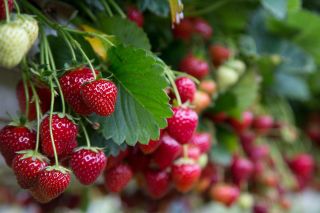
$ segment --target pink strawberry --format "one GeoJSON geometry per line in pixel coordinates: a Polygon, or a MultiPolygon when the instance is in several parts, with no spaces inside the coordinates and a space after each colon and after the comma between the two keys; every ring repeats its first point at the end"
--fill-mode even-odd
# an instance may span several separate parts
{"type": "Polygon", "coordinates": [[[190,144],[186,145],[188,147],[187,152],[188,159],[189,158],[195,160],[195,161],[199,159],[201,155],[201,153],[199,147],[192,145],[188,145],[190,144]]]}
{"type": "MultiPolygon", "coordinates": [[[[57,153],[60,156],[65,156],[71,154],[72,151],[76,143],[75,143],[78,131],[77,130],[77,126],[66,116],[62,117],[55,113],[52,117],[52,131],[57,153]]],[[[52,158],[54,155],[51,138],[50,135],[49,116],[46,116],[41,123],[40,129],[41,143],[43,153],[52,158]]]]}
{"type": "Polygon", "coordinates": [[[173,110],[174,113],[173,117],[169,118],[168,121],[168,125],[167,130],[168,128],[168,133],[180,143],[183,144],[188,143],[189,141],[192,137],[195,131],[198,124],[198,115],[192,109],[183,107],[174,107],[173,110]]]}
{"type": "MultiPolygon", "coordinates": [[[[181,77],[177,79],[176,79],[175,83],[179,94],[182,102],[183,103],[187,101],[188,101],[191,103],[194,99],[196,91],[196,86],[194,82],[189,78],[185,77],[181,77]]],[[[170,95],[173,97],[174,97],[174,94],[170,95]]]]}
{"type": "Polygon", "coordinates": [[[209,66],[207,62],[205,60],[198,58],[191,54],[188,54],[188,55],[184,57],[180,63],[179,67],[181,71],[183,71],[199,79],[201,79],[208,75],[209,71],[209,66]]]}
{"type": "Polygon", "coordinates": [[[194,18],[193,21],[193,25],[195,33],[197,33],[203,37],[205,39],[210,39],[213,33],[212,27],[211,27],[207,21],[201,18],[194,18]]]}
{"type": "Polygon", "coordinates": [[[8,3],[9,11],[13,11],[12,10],[14,6],[14,1],[12,0],[3,0],[1,1],[0,2],[0,20],[2,20],[6,18],[6,14],[5,5],[4,1],[7,1],[8,3]]]}
{"type": "Polygon", "coordinates": [[[99,79],[86,84],[82,85],[81,90],[81,94],[84,101],[91,110],[99,115],[103,116],[107,116],[111,115],[114,111],[117,97],[117,88],[115,84],[111,81],[103,79],[99,79]]]}
{"type": "Polygon", "coordinates": [[[200,166],[190,159],[186,159],[180,158],[182,159],[177,160],[172,167],[172,180],[176,189],[181,192],[184,193],[190,190],[195,184],[199,179],[201,173],[201,169],[200,166]]]}
{"type": "Polygon", "coordinates": [[[103,151],[96,148],[80,148],[73,152],[73,153],[70,160],[70,166],[78,180],[83,184],[85,185],[89,185],[95,182],[99,175],[101,174],[105,167],[107,160],[107,159],[103,151]]]}
{"type": "Polygon", "coordinates": [[[177,141],[167,134],[164,134],[161,138],[161,144],[158,149],[157,149],[153,155],[153,159],[158,166],[162,169],[166,168],[172,164],[175,159],[179,157],[179,156],[182,152],[182,147],[177,141]]]}
{"type": "Polygon", "coordinates": [[[192,19],[185,18],[178,24],[174,25],[173,32],[174,37],[178,39],[186,40],[186,41],[190,39],[194,31],[193,24],[191,20],[192,19]]]}
{"type": "Polygon", "coordinates": [[[144,23],[144,17],[142,13],[137,8],[133,6],[129,6],[127,9],[127,15],[128,19],[135,23],[140,27],[142,27],[144,23]]]}
{"type": "Polygon", "coordinates": [[[11,167],[12,163],[12,161],[16,155],[16,152],[23,150],[32,149],[36,148],[35,147],[36,141],[36,136],[35,132],[23,126],[16,126],[6,125],[0,132],[0,151],[4,157],[6,161],[7,165],[11,167]]]}
{"type": "MultiPolygon", "coordinates": [[[[48,111],[50,107],[51,93],[50,89],[48,87],[42,86],[36,86],[35,88],[38,96],[40,100],[40,109],[42,113],[44,113],[48,111]]],[[[26,107],[26,99],[24,87],[22,80],[21,82],[20,80],[16,88],[16,93],[19,105],[19,107],[22,113],[25,113],[26,107]]],[[[36,119],[36,105],[35,105],[33,93],[31,88],[28,84],[29,104],[28,120],[32,121],[36,119]]]]}
{"type": "Polygon", "coordinates": [[[252,162],[244,158],[242,158],[235,156],[233,159],[231,167],[231,171],[234,182],[238,185],[239,185],[249,180],[249,179],[253,173],[254,169],[254,166],[252,162]]]}
{"type": "Polygon", "coordinates": [[[227,206],[231,206],[234,202],[235,203],[238,198],[239,198],[240,192],[239,188],[235,186],[221,183],[213,186],[212,187],[210,191],[210,195],[213,200],[221,203],[227,206]]]}
{"type": "Polygon", "coordinates": [[[201,153],[205,153],[209,151],[211,147],[212,142],[212,138],[210,134],[205,132],[203,133],[195,133],[191,139],[189,143],[191,145],[197,146],[200,150],[201,153]]]}
{"type": "Polygon", "coordinates": [[[268,133],[269,130],[273,127],[274,121],[272,117],[268,115],[261,115],[256,117],[253,122],[253,127],[256,131],[256,132],[260,134],[264,134],[268,133]]]}
{"type": "Polygon", "coordinates": [[[35,152],[31,150],[26,150],[28,151],[20,151],[13,160],[12,167],[13,170],[16,176],[18,184],[24,189],[28,189],[34,187],[37,182],[39,174],[44,168],[48,166],[46,158],[40,154],[35,152]]]}
{"type": "Polygon", "coordinates": [[[133,174],[130,168],[130,167],[125,164],[121,164],[105,172],[105,185],[108,190],[112,192],[119,192],[123,190],[123,189],[129,182],[132,178],[133,174]]]}
{"type": "MultiPolygon", "coordinates": [[[[89,68],[85,67],[81,68],[78,68],[69,72],[68,72],[62,76],[59,80],[64,97],[66,101],[76,113],[86,116],[92,113],[92,111],[84,102],[81,96],[81,87],[83,84],[94,80],[94,78],[92,72],[89,68]]],[[[96,75],[100,72],[96,71],[96,75]]]]}
{"type": "Polygon", "coordinates": [[[312,156],[308,154],[303,153],[295,156],[290,160],[289,161],[289,166],[296,176],[299,176],[303,178],[308,179],[312,176],[314,172],[315,164],[314,160],[312,156]]]}
{"type": "Polygon", "coordinates": [[[47,202],[57,197],[61,194],[66,190],[70,183],[71,175],[70,177],[70,172],[64,168],[62,167],[51,166],[47,167],[39,173],[38,182],[34,188],[32,190],[37,193],[37,195],[47,202]]]}
{"type": "Polygon", "coordinates": [[[249,111],[244,111],[246,112],[243,112],[241,119],[231,118],[230,117],[229,121],[231,125],[237,133],[241,133],[242,132],[251,126],[252,123],[254,118],[253,113],[249,111]]]}
{"type": "Polygon", "coordinates": [[[144,173],[144,177],[146,182],[146,188],[150,196],[155,199],[159,199],[166,195],[168,192],[170,188],[170,178],[169,173],[165,170],[155,170],[149,169],[144,173]]]}

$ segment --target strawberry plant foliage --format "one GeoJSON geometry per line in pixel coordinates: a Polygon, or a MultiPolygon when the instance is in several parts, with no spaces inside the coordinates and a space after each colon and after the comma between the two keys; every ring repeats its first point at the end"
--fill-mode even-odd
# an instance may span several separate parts
{"type": "Polygon", "coordinates": [[[164,90],[168,85],[164,73],[165,65],[156,57],[151,53],[147,51],[130,47],[126,47],[120,46],[111,48],[108,53],[110,64],[109,70],[113,73],[118,89],[118,97],[115,112],[109,117],[103,117],[93,116],[101,124],[103,136],[107,139],[111,139],[118,144],[122,144],[125,140],[127,144],[133,145],[138,141],[142,143],[148,143],[150,138],[155,139],[159,137],[159,129],[167,126],[166,119],[172,115],[168,101],[169,99],[164,90]]]}

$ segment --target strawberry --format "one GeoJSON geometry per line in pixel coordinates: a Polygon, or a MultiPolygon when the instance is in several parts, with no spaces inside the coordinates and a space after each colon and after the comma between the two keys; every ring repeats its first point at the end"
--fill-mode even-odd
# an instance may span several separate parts
{"type": "Polygon", "coordinates": [[[256,117],[253,122],[253,127],[256,131],[256,132],[260,134],[264,134],[268,133],[268,132],[273,126],[274,121],[272,117],[268,115],[261,115],[256,117]]]}
{"type": "Polygon", "coordinates": [[[217,123],[222,123],[226,121],[228,119],[228,115],[224,112],[218,112],[214,114],[210,114],[208,115],[209,117],[212,121],[213,122],[219,124],[217,123]]]}
{"type": "Polygon", "coordinates": [[[159,139],[157,140],[150,140],[148,144],[138,144],[139,147],[142,152],[147,155],[148,154],[150,154],[154,152],[160,145],[161,144],[161,140],[159,139]]]}
{"type": "Polygon", "coordinates": [[[193,24],[194,32],[200,35],[205,39],[210,39],[213,33],[212,27],[211,27],[207,21],[201,18],[194,18],[193,20],[193,24]]]}
{"type": "Polygon", "coordinates": [[[144,177],[146,184],[146,188],[148,193],[151,197],[155,199],[159,199],[165,196],[168,192],[170,188],[170,178],[169,173],[165,170],[159,170],[149,169],[144,173],[144,177]]]}
{"type": "Polygon", "coordinates": [[[173,30],[173,34],[175,38],[179,39],[186,40],[186,41],[190,39],[194,31],[193,24],[191,20],[192,19],[184,18],[179,24],[175,24],[173,30]]]}
{"type": "Polygon", "coordinates": [[[253,161],[261,160],[269,158],[268,157],[270,152],[269,147],[267,144],[258,144],[260,145],[256,145],[251,148],[249,154],[250,159],[253,161]]]}
{"type": "MultiPolygon", "coordinates": [[[[40,100],[40,109],[42,113],[44,113],[48,111],[50,107],[51,93],[50,89],[46,87],[40,86],[36,86],[35,88],[38,96],[40,100]]],[[[19,105],[21,112],[25,113],[26,107],[26,98],[25,93],[24,86],[22,81],[19,81],[16,88],[16,93],[19,105]]],[[[36,107],[35,105],[33,93],[30,86],[28,85],[27,85],[29,96],[29,105],[28,120],[32,121],[36,119],[36,107]]]]}
{"type": "Polygon", "coordinates": [[[128,163],[133,172],[136,173],[144,171],[148,166],[150,162],[150,158],[142,153],[138,147],[135,147],[131,149],[130,150],[128,157],[127,156],[128,163]]]}
{"type": "Polygon", "coordinates": [[[156,164],[162,169],[166,168],[171,165],[174,160],[179,157],[179,156],[182,152],[182,147],[177,141],[167,134],[164,134],[161,138],[161,144],[157,150],[155,152],[152,157],[156,164]]]}
{"type": "Polygon", "coordinates": [[[188,145],[187,144],[188,149],[187,150],[187,154],[188,158],[192,159],[196,161],[199,160],[200,156],[201,156],[201,152],[199,148],[199,147],[191,145],[192,146],[188,145]]]}
{"type": "MultiPolygon", "coordinates": [[[[83,84],[94,80],[94,78],[92,72],[89,68],[85,67],[81,68],[78,68],[64,74],[59,80],[64,97],[66,101],[75,112],[79,114],[84,116],[88,115],[92,113],[92,111],[84,102],[81,96],[81,87],[83,84]]],[[[98,71],[95,72],[98,74],[98,71]]]]}
{"type": "Polygon", "coordinates": [[[194,98],[196,90],[196,86],[194,82],[189,78],[185,77],[181,77],[177,79],[176,78],[175,82],[177,89],[181,99],[182,103],[187,102],[187,101],[192,102],[194,98]]]}
{"type": "Polygon", "coordinates": [[[82,85],[81,90],[81,94],[83,99],[86,104],[91,110],[99,115],[103,116],[107,116],[111,115],[114,111],[117,97],[117,88],[115,84],[111,81],[103,79],[99,79],[82,85]]]}
{"type": "Polygon", "coordinates": [[[231,118],[230,117],[229,121],[234,130],[239,133],[243,132],[246,129],[250,127],[254,119],[253,113],[249,111],[246,111],[242,113],[242,115],[241,119],[231,118]]]}
{"type": "MultiPolygon", "coordinates": [[[[1,0],[0,3],[0,20],[2,20],[6,18],[6,13],[5,4],[4,0],[1,0]]],[[[12,0],[6,0],[8,3],[8,8],[10,12],[11,12],[14,6],[14,1],[12,0]]]]}
{"type": "Polygon", "coordinates": [[[202,91],[196,91],[192,105],[194,105],[194,109],[196,113],[200,114],[201,113],[210,106],[211,102],[211,100],[210,96],[206,93],[202,91]]]}
{"type": "Polygon", "coordinates": [[[254,166],[252,162],[244,158],[239,157],[235,156],[233,159],[231,166],[231,171],[232,177],[234,181],[237,185],[240,185],[245,182],[248,181],[252,174],[253,174],[254,166]]]}
{"type": "Polygon", "coordinates": [[[20,24],[18,25],[25,30],[28,36],[29,40],[29,44],[28,49],[30,49],[33,45],[38,37],[39,27],[36,19],[29,15],[24,14],[20,14],[15,17],[16,18],[16,22],[20,24]]]}
{"type": "Polygon", "coordinates": [[[191,145],[197,146],[200,150],[201,153],[205,153],[209,151],[211,147],[212,142],[212,138],[210,134],[205,132],[203,133],[195,133],[191,139],[189,143],[191,145]]]}
{"type": "MultiPolygon", "coordinates": [[[[78,131],[77,130],[77,126],[66,116],[62,117],[58,114],[52,114],[52,131],[55,145],[58,156],[65,156],[69,154],[73,149],[76,144],[75,143],[78,131]]],[[[43,153],[52,158],[54,155],[50,133],[50,117],[46,116],[41,123],[40,128],[41,144],[43,153]]]]}
{"type": "Polygon", "coordinates": [[[18,21],[14,20],[8,23],[6,22],[1,22],[0,25],[0,67],[3,67],[9,69],[13,68],[18,65],[24,56],[25,56],[29,49],[30,44],[29,39],[28,33],[23,29],[18,21]]]}
{"type": "Polygon", "coordinates": [[[199,165],[192,161],[194,160],[181,158],[174,163],[172,167],[172,180],[175,187],[178,191],[184,193],[191,190],[191,189],[199,179],[201,173],[201,169],[199,165]]]}
{"type": "Polygon", "coordinates": [[[201,79],[208,75],[209,71],[209,66],[207,62],[205,60],[198,58],[191,54],[188,54],[182,59],[179,66],[180,70],[185,72],[199,79],[201,79]]]}
{"type": "Polygon", "coordinates": [[[106,166],[106,170],[108,170],[120,164],[123,159],[127,157],[129,153],[128,149],[124,149],[126,150],[121,150],[117,156],[109,156],[107,162],[106,166]]]}
{"type": "Polygon", "coordinates": [[[301,177],[305,179],[309,179],[313,176],[315,165],[315,163],[313,158],[311,155],[303,153],[299,154],[298,154],[291,159],[289,161],[289,165],[291,169],[295,175],[301,177]]]}
{"type": "Polygon", "coordinates": [[[166,121],[168,121],[168,125],[167,130],[168,128],[168,133],[180,143],[183,144],[188,143],[189,141],[192,137],[196,129],[198,122],[198,115],[192,109],[183,107],[174,107],[173,109],[174,115],[170,118],[166,121]]]}
{"type": "Polygon", "coordinates": [[[17,152],[22,150],[33,149],[35,148],[36,140],[36,135],[34,131],[27,128],[28,127],[20,126],[16,126],[6,125],[0,132],[0,151],[4,157],[6,161],[7,165],[11,167],[12,163],[13,160],[16,155],[16,151],[17,152]]]}
{"type": "Polygon", "coordinates": [[[269,211],[268,205],[266,203],[262,203],[260,202],[261,203],[256,203],[253,207],[253,213],[268,213],[269,211]]]}
{"type": "Polygon", "coordinates": [[[210,195],[212,199],[223,204],[227,206],[230,206],[239,198],[240,192],[239,188],[235,186],[225,184],[221,183],[223,184],[218,184],[213,186],[210,191],[210,195]]]}
{"type": "Polygon", "coordinates": [[[57,197],[64,192],[69,185],[70,183],[71,175],[70,177],[70,172],[64,168],[60,166],[56,167],[57,166],[49,166],[44,169],[39,173],[38,182],[33,190],[37,193],[38,197],[39,196],[48,202],[49,201],[56,198],[57,197]]]}
{"type": "Polygon", "coordinates": [[[20,151],[13,160],[12,164],[12,168],[16,176],[18,184],[24,189],[28,189],[34,187],[37,182],[39,174],[44,168],[48,166],[47,161],[46,163],[46,158],[40,154],[30,150],[26,151],[20,151]]]}
{"type": "Polygon", "coordinates": [[[239,78],[238,72],[237,74],[235,70],[226,66],[220,66],[217,70],[217,79],[218,87],[220,91],[223,91],[227,89],[237,83],[237,82],[239,78]]]}
{"type": "Polygon", "coordinates": [[[108,190],[112,192],[119,192],[123,190],[123,189],[129,182],[132,178],[133,174],[130,167],[125,164],[121,164],[105,172],[105,185],[108,190]]]}
{"type": "Polygon", "coordinates": [[[133,6],[129,6],[127,9],[127,18],[133,22],[137,24],[137,26],[142,27],[144,23],[144,17],[142,13],[137,8],[133,6]]]}
{"type": "Polygon", "coordinates": [[[107,159],[103,151],[98,149],[99,148],[80,148],[76,150],[75,150],[72,155],[70,161],[70,166],[75,175],[80,182],[85,185],[89,185],[95,182],[99,175],[101,174],[105,167],[107,160],[107,159]]]}
{"type": "Polygon", "coordinates": [[[209,79],[205,79],[207,80],[202,80],[200,83],[199,88],[200,90],[205,92],[210,95],[214,95],[217,89],[217,85],[216,84],[213,80],[209,79]]]}
{"type": "Polygon", "coordinates": [[[215,45],[210,46],[210,52],[213,64],[217,67],[221,65],[227,60],[230,58],[231,54],[230,50],[227,48],[219,44],[215,44],[215,45]]]}

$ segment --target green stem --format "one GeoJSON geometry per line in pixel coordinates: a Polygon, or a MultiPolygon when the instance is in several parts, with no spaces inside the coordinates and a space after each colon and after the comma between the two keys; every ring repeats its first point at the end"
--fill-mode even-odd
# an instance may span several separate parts
{"type": "Polygon", "coordinates": [[[22,74],[23,85],[26,99],[26,104],[25,108],[26,106],[25,113],[26,119],[28,119],[29,111],[30,100],[28,86],[27,81],[27,77],[25,71],[25,69],[23,69],[22,74]]]}
{"type": "Polygon", "coordinates": [[[175,95],[179,106],[182,105],[182,101],[181,100],[180,95],[176,86],[174,79],[174,75],[171,70],[168,69],[170,68],[166,68],[165,71],[167,77],[170,82],[171,85],[174,91],[174,93],[175,95]]]}
{"type": "Polygon", "coordinates": [[[14,4],[16,11],[17,9],[17,14],[20,15],[20,8],[17,2],[15,1],[17,0],[14,0],[14,4]]]}
{"type": "Polygon", "coordinates": [[[184,158],[188,159],[189,158],[188,155],[188,146],[189,145],[185,144],[183,146],[183,154],[184,158]]]}
{"type": "Polygon", "coordinates": [[[111,9],[108,3],[104,0],[100,0],[101,3],[104,7],[106,11],[110,17],[113,17],[113,14],[111,9]]]}
{"type": "Polygon", "coordinates": [[[60,32],[60,33],[65,41],[70,51],[72,56],[72,60],[75,62],[77,61],[75,52],[72,46],[70,41],[67,37],[64,32],[60,32]]]}
{"type": "Polygon", "coordinates": [[[30,81],[30,85],[33,93],[33,96],[35,100],[36,111],[37,121],[37,128],[36,143],[35,152],[37,153],[39,151],[40,135],[40,118],[41,114],[40,107],[39,101],[40,103],[39,97],[32,81],[30,81]]]}
{"type": "Polygon", "coordinates": [[[109,0],[110,3],[119,14],[122,18],[126,18],[126,14],[125,14],[114,0],[109,0]]]}
{"type": "Polygon", "coordinates": [[[177,71],[173,71],[172,69],[172,71],[175,75],[180,76],[188,77],[189,78],[197,84],[200,84],[200,81],[196,78],[193,76],[189,74],[177,71]]]}
{"type": "Polygon", "coordinates": [[[226,1],[221,1],[211,4],[211,5],[197,11],[191,12],[185,12],[186,14],[186,16],[197,16],[209,13],[210,12],[217,9],[230,2],[230,0],[224,0],[226,1]]]}
{"type": "Polygon", "coordinates": [[[90,140],[86,129],[82,121],[80,121],[80,125],[82,129],[86,140],[87,146],[89,149],[91,147],[90,140]]]}
{"type": "Polygon", "coordinates": [[[52,120],[54,104],[54,91],[52,79],[50,77],[50,83],[51,99],[50,111],[49,118],[49,126],[50,136],[52,144],[52,146],[54,154],[55,162],[55,164],[58,168],[59,164],[58,157],[55,144],[53,135],[52,126],[52,120]]]}
{"type": "Polygon", "coordinates": [[[3,0],[5,5],[6,18],[6,22],[10,22],[10,14],[9,9],[8,0],[3,0]]]}
{"type": "Polygon", "coordinates": [[[92,12],[83,2],[79,1],[80,2],[79,5],[84,12],[91,18],[93,22],[97,22],[97,20],[96,16],[92,12]]]}

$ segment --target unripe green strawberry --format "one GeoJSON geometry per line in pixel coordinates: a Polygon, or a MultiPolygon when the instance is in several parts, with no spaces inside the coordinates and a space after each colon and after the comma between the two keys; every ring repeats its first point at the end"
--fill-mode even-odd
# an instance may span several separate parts
{"type": "Polygon", "coordinates": [[[222,66],[217,70],[217,74],[218,88],[223,91],[224,90],[225,90],[236,83],[237,82],[239,78],[239,74],[234,70],[226,66],[222,66]]]}
{"type": "Polygon", "coordinates": [[[28,49],[32,47],[38,36],[39,29],[38,22],[33,17],[29,15],[24,14],[22,15],[17,15],[16,18],[16,23],[17,21],[24,30],[25,30],[28,35],[29,39],[29,44],[28,49]]]}
{"type": "Polygon", "coordinates": [[[16,21],[13,21],[8,23],[4,22],[3,21],[0,25],[0,67],[8,68],[9,69],[14,67],[20,63],[20,62],[27,52],[29,48],[29,43],[30,45],[28,33],[22,28],[21,29],[20,23],[16,21]]]}

